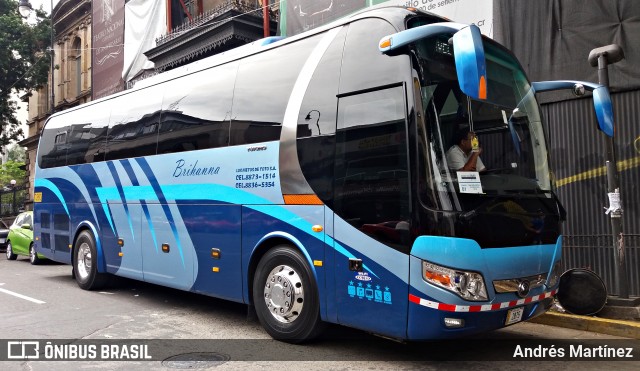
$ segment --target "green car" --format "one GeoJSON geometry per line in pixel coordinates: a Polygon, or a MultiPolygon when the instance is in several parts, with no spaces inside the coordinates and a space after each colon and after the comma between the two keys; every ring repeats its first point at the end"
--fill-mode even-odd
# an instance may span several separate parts
{"type": "Polygon", "coordinates": [[[17,256],[20,255],[29,256],[31,264],[37,264],[45,257],[40,254],[36,253],[33,243],[33,211],[27,211],[18,215],[11,226],[10,225],[6,243],[6,256],[8,260],[16,260],[17,256]]]}

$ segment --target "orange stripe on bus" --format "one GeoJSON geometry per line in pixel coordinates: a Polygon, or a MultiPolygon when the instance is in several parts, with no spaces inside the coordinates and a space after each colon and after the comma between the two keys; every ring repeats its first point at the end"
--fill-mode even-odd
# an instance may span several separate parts
{"type": "Polygon", "coordinates": [[[285,203],[286,204],[311,205],[323,205],[323,203],[316,195],[310,194],[290,194],[288,195],[283,195],[285,203]]]}

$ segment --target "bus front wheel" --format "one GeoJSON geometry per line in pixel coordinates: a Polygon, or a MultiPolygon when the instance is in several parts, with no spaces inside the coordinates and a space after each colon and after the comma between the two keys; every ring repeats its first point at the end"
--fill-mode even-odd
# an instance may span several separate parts
{"type": "Polygon", "coordinates": [[[315,338],[322,330],[325,324],[320,320],[318,291],[313,274],[305,259],[297,250],[285,245],[281,245],[269,250],[261,259],[256,270],[253,282],[253,301],[259,321],[268,333],[275,339],[292,343],[300,343],[315,338]]]}
{"type": "Polygon", "coordinates": [[[86,230],[81,232],[76,241],[74,246],[73,263],[73,269],[75,274],[75,278],[79,286],[85,290],[94,290],[99,289],[105,286],[108,280],[108,274],[97,272],[97,253],[95,240],[92,234],[86,230]]]}

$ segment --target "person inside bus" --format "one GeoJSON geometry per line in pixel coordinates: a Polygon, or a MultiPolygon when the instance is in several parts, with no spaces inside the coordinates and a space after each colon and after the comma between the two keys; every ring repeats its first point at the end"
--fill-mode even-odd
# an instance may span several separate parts
{"type": "Polygon", "coordinates": [[[447,163],[449,168],[456,171],[476,171],[481,172],[487,170],[480,157],[481,152],[482,154],[482,148],[478,145],[474,146],[472,142],[477,141],[476,135],[467,128],[462,128],[457,131],[454,137],[454,143],[446,154],[447,163]]]}

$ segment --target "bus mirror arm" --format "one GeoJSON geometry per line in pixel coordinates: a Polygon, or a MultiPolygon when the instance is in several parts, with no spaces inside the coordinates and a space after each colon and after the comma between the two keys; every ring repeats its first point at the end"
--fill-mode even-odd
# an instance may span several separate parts
{"type": "Polygon", "coordinates": [[[534,93],[559,90],[571,90],[576,96],[580,96],[584,94],[585,90],[593,92],[593,104],[598,124],[598,129],[602,131],[608,136],[613,137],[615,131],[614,124],[612,101],[607,87],[602,85],[589,82],[566,80],[560,80],[556,81],[532,82],[532,89],[534,93]]]}
{"type": "Polygon", "coordinates": [[[379,43],[379,49],[383,54],[392,55],[403,50],[406,46],[419,40],[439,35],[454,35],[449,41],[453,44],[453,52],[459,84],[461,91],[472,98],[483,100],[487,99],[487,87],[486,64],[481,32],[477,26],[448,22],[440,22],[413,28],[383,37],[379,43]]]}

